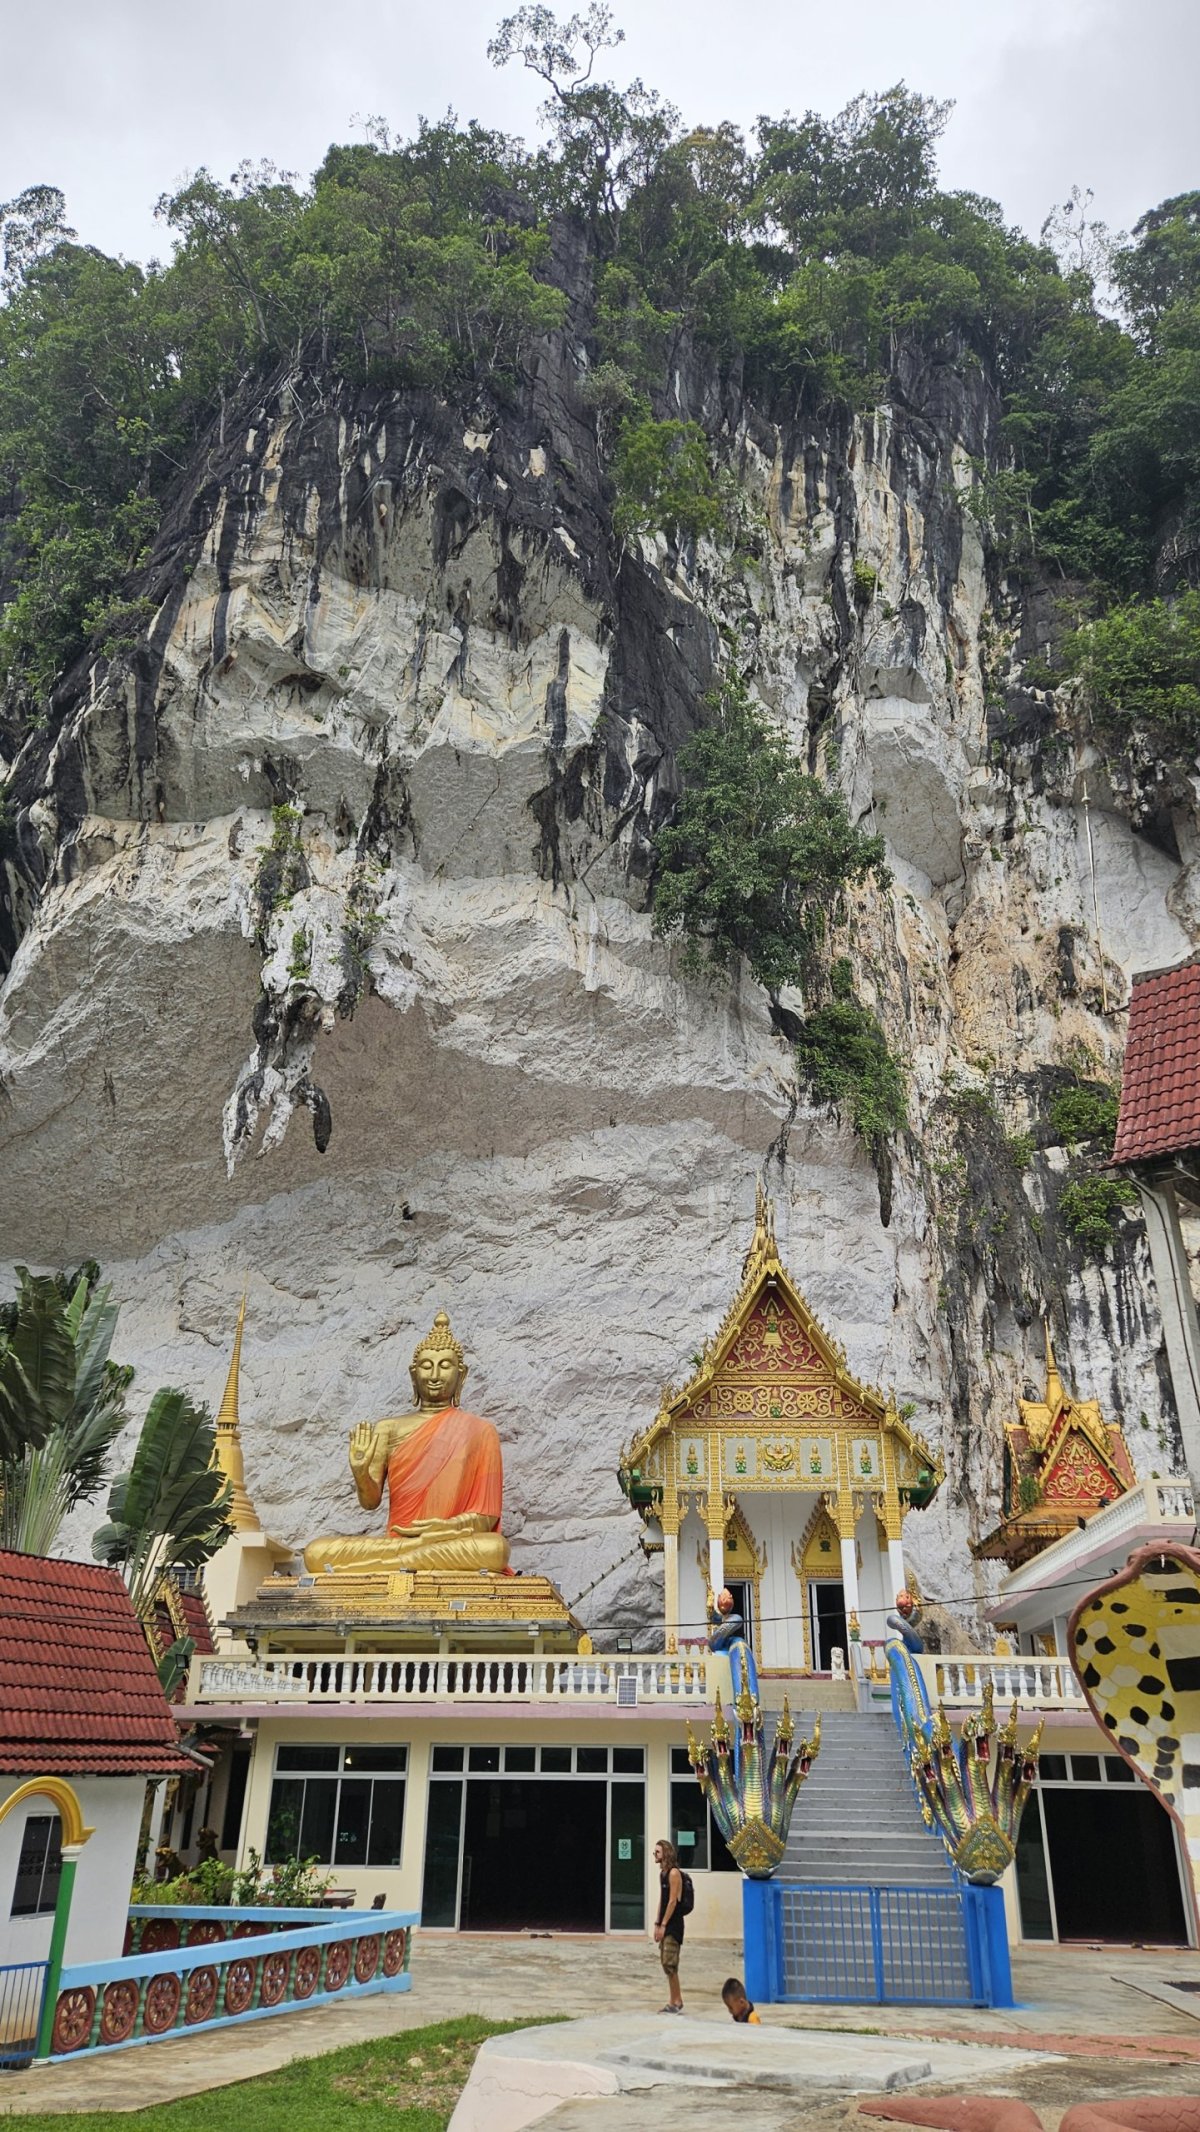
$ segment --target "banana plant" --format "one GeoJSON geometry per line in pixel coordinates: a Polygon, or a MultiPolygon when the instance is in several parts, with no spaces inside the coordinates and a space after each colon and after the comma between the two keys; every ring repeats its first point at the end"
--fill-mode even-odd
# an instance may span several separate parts
{"type": "MultiPolygon", "coordinates": [[[[214,1462],[215,1428],[208,1407],[194,1403],[182,1389],[161,1388],[150,1402],[130,1469],[114,1480],[108,1499],[108,1521],[93,1537],[93,1554],[122,1573],[136,1612],[149,1632],[161,1582],[170,1573],[197,1569],[214,1555],[230,1531],[231,1487],[214,1462]]],[[[191,1639],[177,1638],[158,1665],[163,1685],[170,1693],[191,1655],[191,1639]]]]}
{"type": "MultiPolygon", "coordinates": [[[[44,1433],[7,1452],[0,1463],[0,1546],[31,1554],[48,1554],[69,1511],[96,1495],[105,1480],[109,1451],[126,1418],[125,1395],[132,1372],[112,1364],[108,1357],[119,1313],[107,1287],[94,1286],[94,1268],[82,1271],[68,1300],[54,1278],[33,1278],[20,1268],[21,1285],[7,1351],[0,1351],[0,1379],[19,1370],[27,1387],[35,1377],[40,1418],[49,1421],[44,1433]],[[33,1371],[29,1368],[31,1326],[40,1326],[33,1371]]],[[[23,1413],[31,1411],[27,1393],[23,1413]]]]}

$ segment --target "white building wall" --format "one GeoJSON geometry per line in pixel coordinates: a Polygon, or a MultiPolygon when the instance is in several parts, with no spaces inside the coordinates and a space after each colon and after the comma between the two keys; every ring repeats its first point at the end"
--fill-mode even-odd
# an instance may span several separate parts
{"type": "Polygon", "coordinates": [[[680,1636],[685,1639],[705,1638],[707,1631],[706,1604],[707,1580],[698,1563],[698,1551],[702,1550],[707,1557],[708,1541],[704,1523],[695,1511],[690,1511],[681,1522],[678,1546],[680,1601],[680,1636]]]}
{"type": "Polygon", "coordinates": [[[889,1575],[885,1541],[874,1512],[865,1512],[858,1522],[856,1537],[858,1550],[860,1598],[859,1615],[863,1639],[883,1639],[886,1635],[886,1615],[895,1601],[889,1590],[889,1575]]]}
{"type": "MultiPolygon", "coordinates": [[[[145,1794],[145,1778],[79,1778],[68,1779],[79,1798],[85,1823],[95,1829],[80,1853],[65,1958],[68,1963],[90,1962],[121,1953],[145,1794]]],[[[53,1919],[51,1913],[26,1919],[10,1916],[25,1823],[29,1817],[56,1811],[52,1801],[38,1797],[16,1808],[0,1824],[0,1964],[44,1960],[48,1954],[53,1919]]],[[[23,1776],[0,1777],[0,1804],[29,1780],[23,1776]]]]}

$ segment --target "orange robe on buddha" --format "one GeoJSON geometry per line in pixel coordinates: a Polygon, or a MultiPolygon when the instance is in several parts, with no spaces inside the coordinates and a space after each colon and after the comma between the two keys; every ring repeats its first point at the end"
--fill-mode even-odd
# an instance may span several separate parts
{"type": "Polygon", "coordinates": [[[496,1429],[488,1420],[453,1406],[430,1415],[424,1424],[391,1450],[387,1466],[389,1501],[388,1532],[397,1533],[423,1521],[474,1515],[497,1527],[502,1513],[502,1449],[496,1429]]]}

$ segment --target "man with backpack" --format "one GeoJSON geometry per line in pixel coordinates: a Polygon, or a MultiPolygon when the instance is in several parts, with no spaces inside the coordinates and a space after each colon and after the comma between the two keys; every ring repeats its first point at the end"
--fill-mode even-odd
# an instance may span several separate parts
{"type": "Polygon", "coordinates": [[[684,1921],[694,1904],[694,1890],[690,1875],[680,1869],[676,1848],[669,1840],[661,1839],[655,1846],[654,1857],[660,1873],[660,1904],[653,1935],[659,1946],[662,1968],[667,1978],[669,1997],[668,2004],[659,2010],[664,2013],[681,2014],[683,2007],[679,1976],[679,1962],[685,1927],[684,1921]]]}

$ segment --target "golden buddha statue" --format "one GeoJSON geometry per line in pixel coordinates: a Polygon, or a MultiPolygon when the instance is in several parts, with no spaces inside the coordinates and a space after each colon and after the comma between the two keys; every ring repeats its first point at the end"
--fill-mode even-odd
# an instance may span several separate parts
{"type": "Polygon", "coordinates": [[[381,1538],[333,1536],[313,1540],[304,1551],[305,1568],[312,1573],[381,1572],[424,1569],[503,1571],[508,1563],[509,1545],[498,1529],[502,1507],[502,1453],[494,1425],[457,1405],[468,1372],[464,1355],[443,1310],[413,1354],[411,1373],[416,1412],[355,1426],[349,1437],[349,1462],[359,1501],[367,1509],[378,1508],[387,1482],[388,1530],[381,1538]]]}

